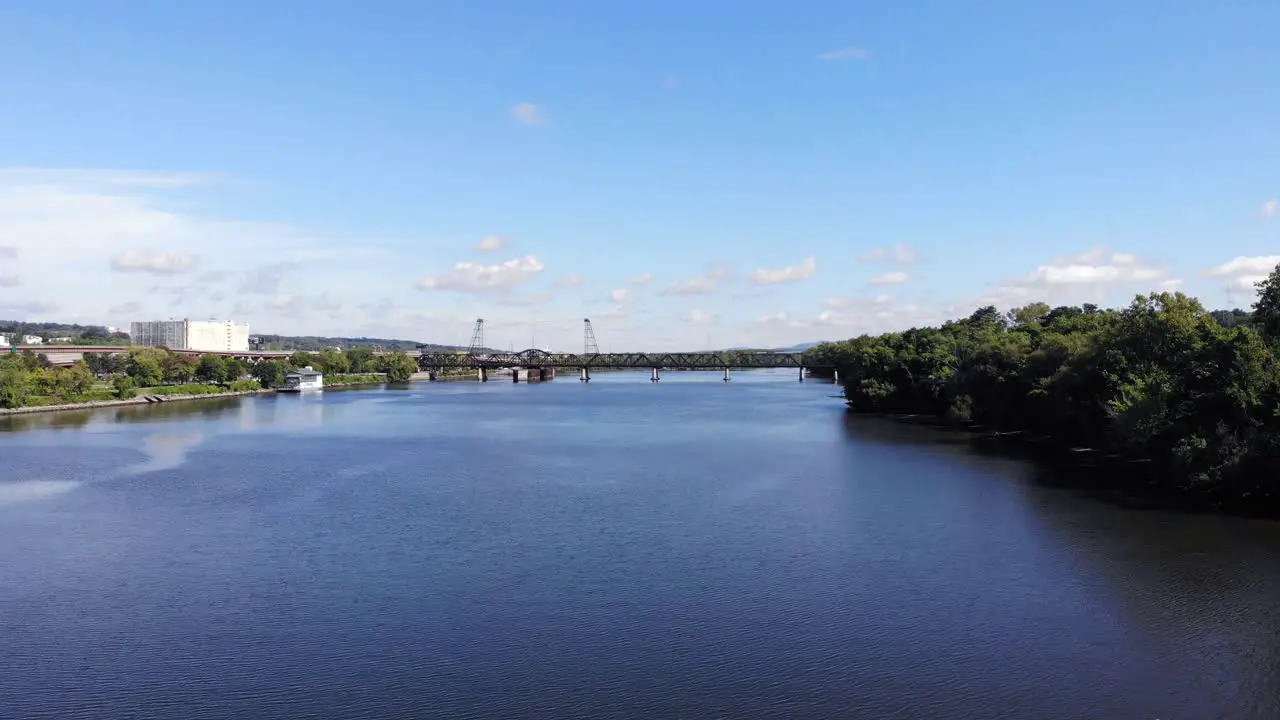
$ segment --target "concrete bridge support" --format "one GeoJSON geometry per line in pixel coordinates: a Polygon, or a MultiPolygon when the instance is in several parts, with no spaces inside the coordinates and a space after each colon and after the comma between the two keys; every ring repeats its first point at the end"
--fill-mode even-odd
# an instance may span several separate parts
{"type": "Polygon", "coordinates": [[[581,370],[581,382],[590,382],[590,369],[584,366],[581,370]]]}
{"type": "Polygon", "coordinates": [[[833,384],[840,384],[840,381],[838,369],[834,369],[833,372],[833,384]]]}
{"type": "Polygon", "coordinates": [[[658,382],[660,379],[660,371],[658,367],[652,367],[651,382],[658,382]]]}
{"type": "Polygon", "coordinates": [[[556,372],[555,368],[550,367],[536,368],[514,368],[512,374],[514,384],[523,381],[527,383],[534,382],[550,381],[554,379],[556,372]]]}
{"type": "Polygon", "coordinates": [[[803,382],[804,378],[804,368],[803,366],[799,368],[799,382],[803,382]]]}
{"type": "Polygon", "coordinates": [[[479,382],[487,382],[488,378],[487,368],[480,367],[478,371],[477,377],[479,382]]]}
{"type": "Polygon", "coordinates": [[[724,377],[723,379],[726,383],[731,381],[731,375],[730,368],[726,367],[724,369],[724,377]]]}

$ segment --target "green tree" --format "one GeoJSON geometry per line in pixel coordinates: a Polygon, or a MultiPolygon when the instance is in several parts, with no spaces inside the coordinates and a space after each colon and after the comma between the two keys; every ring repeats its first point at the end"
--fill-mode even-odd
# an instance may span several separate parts
{"type": "Polygon", "coordinates": [[[232,382],[241,378],[247,373],[247,364],[235,357],[229,357],[224,359],[224,374],[225,382],[232,382]]]}
{"type": "Polygon", "coordinates": [[[195,376],[197,362],[195,358],[187,354],[169,353],[162,362],[164,381],[169,383],[178,384],[189,383],[195,376]]]}
{"type": "Polygon", "coordinates": [[[315,367],[319,364],[317,358],[313,353],[302,351],[297,351],[290,358],[290,365],[294,368],[315,367]]]}
{"type": "Polygon", "coordinates": [[[377,366],[375,356],[372,349],[367,346],[358,346],[346,351],[346,355],[350,363],[350,372],[357,373],[364,373],[376,371],[377,366]]]}
{"type": "Polygon", "coordinates": [[[136,384],[132,376],[121,374],[112,378],[112,387],[117,397],[124,399],[132,398],[136,396],[136,384]]]}
{"type": "Polygon", "coordinates": [[[403,382],[408,380],[418,369],[417,363],[404,352],[400,350],[395,350],[381,357],[381,371],[386,374],[387,378],[390,382],[403,382]]]}
{"type": "Polygon", "coordinates": [[[1254,314],[1254,322],[1267,341],[1273,343],[1280,342],[1280,264],[1272,270],[1269,276],[1257,284],[1258,297],[1253,306],[1254,314]]]}
{"type": "Polygon", "coordinates": [[[123,371],[124,367],[124,362],[122,358],[114,353],[103,353],[93,352],[84,354],[84,361],[91,371],[99,375],[107,375],[123,371]]]}
{"type": "Polygon", "coordinates": [[[125,371],[135,382],[139,387],[146,387],[158,385],[164,382],[164,365],[169,355],[168,351],[160,348],[148,348],[132,348],[125,362],[125,371]]]}
{"type": "Polygon", "coordinates": [[[209,354],[201,356],[196,368],[195,373],[196,378],[207,383],[220,383],[225,381],[227,376],[226,364],[220,356],[209,354]]]}
{"type": "Polygon", "coordinates": [[[282,361],[273,359],[255,364],[250,371],[251,375],[265,388],[280,387],[284,382],[289,367],[282,361]]]}
{"type": "Polygon", "coordinates": [[[352,364],[347,356],[341,351],[330,348],[321,351],[317,359],[318,364],[318,368],[322,373],[330,375],[350,373],[352,364]]]}
{"type": "Polygon", "coordinates": [[[27,371],[21,368],[18,363],[7,363],[0,366],[0,407],[11,409],[24,407],[31,393],[31,387],[27,371]]]}
{"type": "MultiPolygon", "coordinates": [[[[1054,308],[1035,303],[1001,316],[994,308],[981,308],[968,317],[933,328],[922,328],[819,345],[806,353],[806,362],[840,367],[847,402],[854,411],[930,414],[954,423],[976,423],[989,428],[1026,431],[1061,449],[1084,446],[1147,462],[1159,471],[1159,485],[1213,504],[1246,502],[1280,512],[1280,346],[1267,323],[1280,308],[1280,268],[1261,287],[1255,311],[1259,329],[1240,324],[1227,329],[1195,299],[1176,292],[1139,295],[1122,310],[1104,310],[1092,305],[1054,308]]],[[[1224,314],[1231,321],[1241,313],[1224,314]]]]}
{"type": "Polygon", "coordinates": [[[88,392],[92,387],[95,379],[93,374],[84,362],[80,361],[68,368],[53,368],[54,374],[54,396],[64,399],[72,399],[88,392]]]}

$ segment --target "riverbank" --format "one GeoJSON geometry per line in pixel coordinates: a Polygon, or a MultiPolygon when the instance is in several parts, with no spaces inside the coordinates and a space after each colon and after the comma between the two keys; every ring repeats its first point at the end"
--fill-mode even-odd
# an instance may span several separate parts
{"type": "Polygon", "coordinates": [[[52,405],[34,406],[6,409],[0,409],[0,417],[41,413],[154,404],[180,401],[223,398],[277,392],[273,389],[258,389],[254,390],[184,395],[177,394],[163,395],[141,395],[131,398],[52,405]]]}
{"type": "MultiPolygon", "coordinates": [[[[282,392],[275,388],[264,388],[251,390],[193,394],[152,394],[144,393],[132,398],[127,398],[52,405],[41,405],[7,409],[0,409],[0,417],[45,413],[157,404],[180,401],[207,400],[282,392]]],[[[352,382],[327,384],[324,389],[342,389],[380,385],[385,385],[387,381],[371,382],[352,382]]]]}
{"type": "Polygon", "coordinates": [[[1001,431],[982,426],[951,423],[934,415],[903,413],[864,412],[849,408],[848,417],[926,427],[948,434],[986,454],[1031,462],[1041,468],[1036,480],[1042,484],[1079,491],[1104,502],[1134,509],[1163,509],[1195,513],[1210,513],[1257,519],[1280,520],[1280,498],[1242,491],[1238,496],[1229,495],[1217,486],[1175,485],[1165,467],[1149,458],[1137,458],[1089,447],[1068,447],[1058,444],[1052,437],[1023,431],[1001,431]]]}

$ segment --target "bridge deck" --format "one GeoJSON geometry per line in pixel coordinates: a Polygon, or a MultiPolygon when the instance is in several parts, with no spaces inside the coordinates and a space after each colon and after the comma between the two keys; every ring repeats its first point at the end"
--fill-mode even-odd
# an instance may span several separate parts
{"type": "Polygon", "coordinates": [[[518,353],[495,353],[477,354],[453,353],[423,353],[419,358],[419,366],[424,369],[524,367],[532,368],[551,367],[638,369],[658,368],[669,369],[777,368],[790,368],[815,367],[805,362],[803,353],[770,352],[728,353],[707,352],[693,353],[602,353],[596,354],[552,353],[536,350],[526,350],[518,353]]]}

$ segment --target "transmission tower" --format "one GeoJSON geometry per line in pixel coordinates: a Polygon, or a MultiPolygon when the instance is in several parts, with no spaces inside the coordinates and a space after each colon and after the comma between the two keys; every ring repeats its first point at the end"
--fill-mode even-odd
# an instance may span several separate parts
{"type": "Polygon", "coordinates": [[[584,318],[584,354],[588,355],[599,354],[598,344],[595,336],[591,322],[588,318],[584,318]]]}
{"type": "Polygon", "coordinates": [[[474,328],[468,352],[471,355],[479,354],[484,347],[484,319],[477,319],[474,328]]]}

